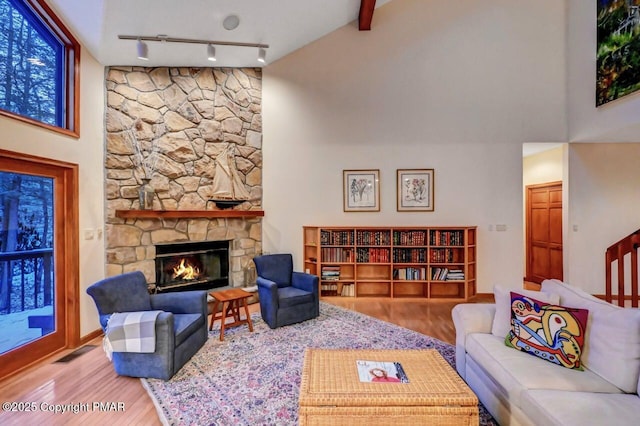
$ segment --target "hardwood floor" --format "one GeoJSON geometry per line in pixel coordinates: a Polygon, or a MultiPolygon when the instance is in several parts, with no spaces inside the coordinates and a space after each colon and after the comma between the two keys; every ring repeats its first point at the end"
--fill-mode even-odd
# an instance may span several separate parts
{"type": "MultiPolygon", "coordinates": [[[[0,382],[0,402],[14,402],[19,411],[0,410],[0,424],[21,426],[25,424],[69,425],[100,425],[104,424],[141,425],[160,425],[154,405],[143,388],[139,379],[117,376],[114,372],[101,347],[101,337],[90,342],[95,348],[66,363],[54,362],[71,351],[58,355],[23,373],[0,382]],[[54,413],[54,409],[66,409],[66,413],[54,413]],[[79,413],[68,412],[74,409],[79,413]]],[[[393,323],[453,344],[455,340],[455,332],[450,313],[455,301],[427,301],[410,299],[362,298],[331,297],[322,299],[325,302],[340,306],[393,323]]],[[[479,295],[469,301],[477,303],[493,302],[493,295],[479,295]]],[[[259,304],[251,304],[250,312],[259,312],[259,304]]]]}

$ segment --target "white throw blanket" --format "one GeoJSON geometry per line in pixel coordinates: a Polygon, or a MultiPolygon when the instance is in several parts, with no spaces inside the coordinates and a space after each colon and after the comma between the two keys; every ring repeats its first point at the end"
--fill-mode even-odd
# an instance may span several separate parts
{"type": "Polygon", "coordinates": [[[152,311],[129,312],[119,313],[113,313],[109,319],[107,325],[103,345],[104,351],[110,361],[114,352],[154,353],[156,344],[155,324],[157,317],[163,311],[157,310],[152,311]]]}

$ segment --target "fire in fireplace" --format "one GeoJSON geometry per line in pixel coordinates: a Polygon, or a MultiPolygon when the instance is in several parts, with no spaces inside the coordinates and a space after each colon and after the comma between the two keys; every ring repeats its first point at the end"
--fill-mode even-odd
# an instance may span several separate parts
{"type": "Polygon", "coordinates": [[[156,245],[156,292],[208,289],[229,285],[229,239],[221,241],[214,241],[179,243],[163,244],[156,245]]]}

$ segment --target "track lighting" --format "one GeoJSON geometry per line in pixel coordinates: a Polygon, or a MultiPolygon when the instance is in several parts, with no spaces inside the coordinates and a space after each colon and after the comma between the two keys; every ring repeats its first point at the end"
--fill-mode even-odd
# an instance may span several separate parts
{"type": "Polygon", "coordinates": [[[214,45],[210,44],[208,44],[207,47],[207,56],[209,61],[216,61],[216,50],[214,45]]]}
{"type": "Polygon", "coordinates": [[[138,38],[137,45],[137,58],[143,60],[148,60],[148,47],[146,43],[142,41],[138,38]]]}
{"type": "Polygon", "coordinates": [[[216,51],[215,46],[249,47],[258,48],[258,61],[262,63],[266,63],[266,50],[270,46],[266,44],[234,42],[192,39],[168,37],[167,35],[147,36],[119,35],[118,38],[125,40],[137,40],[137,57],[142,60],[148,60],[148,47],[145,41],[152,41],[170,43],[202,44],[207,45],[207,59],[211,61],[216,61],[216,51]]]}

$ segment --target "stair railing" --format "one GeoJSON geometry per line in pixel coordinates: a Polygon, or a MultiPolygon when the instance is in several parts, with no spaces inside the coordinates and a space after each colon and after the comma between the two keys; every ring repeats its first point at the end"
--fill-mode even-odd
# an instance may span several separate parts
{"type": "Polygon", "coordinates": [[[606,283],[605,298],[607,302],[612,303],[614,296],[616,297],[618,306],[625,307],[625,301],[630,299],[632,307],[637,308],[639,301],[638,276],[638,249],[640,246],[640,229],[607,248],[606,253],[606,283]],[[630,275],[631,281],[629,298],[625,293],[625,263],[624,258],[628,253],[630,256],[630,275]],[[612,264],[617,260],[617,295],[613,294],[612,281],[612,264]]]}

